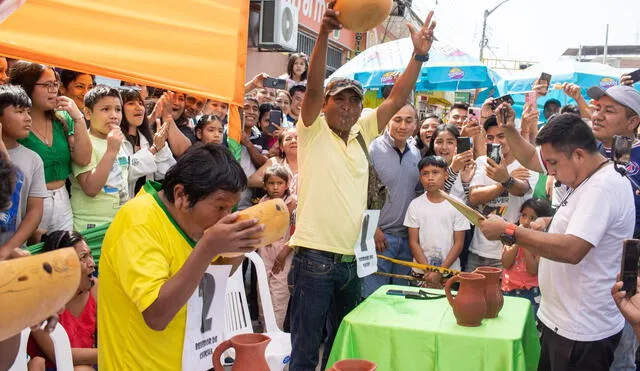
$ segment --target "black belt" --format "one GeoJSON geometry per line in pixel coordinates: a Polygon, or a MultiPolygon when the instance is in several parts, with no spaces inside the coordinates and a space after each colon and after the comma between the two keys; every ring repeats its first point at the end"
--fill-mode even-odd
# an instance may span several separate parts
{"type": "Polygon", "coordinates": [[[351,255],[339,254],[321,250],[313,249],[302,247],[298,247],[300,253],[301,252],[309,253],[323,256],[333,260],[335,262],[350,263],[355,261],[355,255],[351,255]]]}

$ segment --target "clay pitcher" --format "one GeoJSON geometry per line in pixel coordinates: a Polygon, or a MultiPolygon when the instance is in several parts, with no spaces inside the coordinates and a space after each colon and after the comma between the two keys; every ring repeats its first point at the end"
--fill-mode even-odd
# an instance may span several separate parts
{"type": "Polygon", "coordinates": [[[230,348],[235,349],[235,359],[231,371],[270,371],[265,356],[265,351],[268,345],[271,340],[267,335],[251,333],[237,335],[219,344],[216,348],[213,355],[213,365],[215,370],[225,370],[220,360],[223,352],[230,348]]]}
{"type": "Polygon", "coordinates": [[[474,273],[459,273],[448,280],[445,286],[445,292],[449,302],[453,309],[453,312],[459,326],[473,327],[480,326],[487,309],[484,293],[484,286],[485,278],[482,274],[474,273]],[[456,282],[460,282],[460,288],[455,298],[451,295],[451,285],[456,282]]]}
{"type": "Polygon", "coordinates": [[[347,359],[341,360],[336,362],[328,371],[374,371],[378,368],[375,363],[366,360],[360,359],[347,359]]]}
{"type": "Polygon", "coordinates": [[[485,299],[487,303],[487,312],[485,318],[496,318],[503,306],[504,301],[500,281],[503,269],[494,267],[479,267],[473,272],[484,275],[486,277],[484,290],[485,294],[485,299]]]}

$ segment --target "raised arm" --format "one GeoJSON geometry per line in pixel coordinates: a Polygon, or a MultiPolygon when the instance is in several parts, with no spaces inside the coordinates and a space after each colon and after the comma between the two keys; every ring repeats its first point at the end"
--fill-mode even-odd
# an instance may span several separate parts
{"type": "Polygon", "coordinates": [[[528,169],[541,173],[545,173],[543,165],[540,161],[535,147],[526,139],[521,136],[515,126],[515,112],[511,106],[507,103],[502,103],[496,110],[496,112],[507,111],[506,122],[503,122],[503,115],[499,114],[497,116],[498,124],[504,128],[505,137],[514,156],[518,162],[528,169]]]}
{"type": "Polygon", "coordinates": [[[304,125],[308,127],[312,125],[320,113],[324,103],[324,82],[327,60],[328,38],[330,32],[344,28],[337,18],[338,12],[333,9],[336,1],[334,0],[329,3],[322,20],[316,43],[311,54],[309,65],[309,70],[307,80],[307,89],[304,98],[301,110],[301,115],[304,125]]]}
{"type": "Polygon", "coordinates": [[[383,131],[392,116],[406,104],[409,97],[414,88],[416,82],[421,70],[423,63],[415,58],[418,56],[424,56],[428,54],[433,42],[433,33],[436,25],[436,21],[432,21],[433,11],[430,11],[421,30],[416,30],[411,24],[407,24],[410,33],[414,48],[413,55],[409,63],[393,88],[389,97],[377,108],[378,131],[383,131]]]}
{"type": "Polygon", "coordinates": [[[57,99],[57,109],[66,111],[71,117],[74,123],[74,131],[72,143],[70,147],[71,155],[73,162],[80,166],[85,166],[89,164],[91,160],[92,150],[92,144],[90,140],[84,116],[72,99],[64,96],[59,96],[57,99]]]}
{"type": "Polygon", "coordinates": [[[90,197],[95,197],[100,191],[107,181],[109,174],[115,160],[116,160],[120,146],[124,138],[124,137],[118,125],[111,125],[111,128],[107,138],[107,150],[94,169],[77,175],[77,179],[83,192],[90,197]]]}

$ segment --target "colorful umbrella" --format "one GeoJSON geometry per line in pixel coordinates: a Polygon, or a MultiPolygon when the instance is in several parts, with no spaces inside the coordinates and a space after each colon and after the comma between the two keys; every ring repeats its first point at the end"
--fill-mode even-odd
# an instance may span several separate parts
{"type": "MultiPolygon", "coordinates": [[[[449,91],[483,88],[492,86],[498,79],[497,75],[477,59],[452,46],[436,41],[431,49],[429,61],[424,64],[416,85],[416,91],[432,91],[436,90],[449,91]]],[[[331,77],[347,77],[357,80],[362,83],[365,88],[377,88],[394,83],[408,64],[413,52],[413,46],[410,38],[404,38],[370,47],[334,72],[331,77]]]]}

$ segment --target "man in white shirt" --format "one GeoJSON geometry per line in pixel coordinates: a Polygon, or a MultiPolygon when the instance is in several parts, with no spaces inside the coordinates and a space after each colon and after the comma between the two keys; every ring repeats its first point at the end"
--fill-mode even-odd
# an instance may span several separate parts
{"type": "MultiPolygon", "coordinates": [[[[540,155],[548,173],[571,189],[561,202],[553,219],[539,219],[528,229],[508,223],[501,218],[493,217],[481,223],[480,228],[487,238],[509,244],[515,243],[540,257],[539,278],[542,300],[538,316],[543,325],[541,357],[538,370],[607,370],[611,364],[624,326],[624,319],[617,309],[610,293],[620,265],[623,240],[633,236],[635,216],[631,186],[628,180],[617,173],[612,164],[598,152],[595,138],[590,128],[577,115],[561,114],[552,119],[540,132],[535,142],[541,148],[540,155]]],[[[509,105],[503,104],[497,110],[507,110],[507,127],[513,127],[515,114],[509,105]]]]}
{"type": "MultiPolygon", "coordinates": [[[[495,214],[512,223],[516,222],[519,217],[521,205],[532,196],[533,187],[537,182],[538,174],[525,170],[515,158],[505,138],[504,129],[498,125],[496,118],[493,116],[485,121],[484,126],[488,143],[500,145],[502,152],[502,159],[499,165],[485,156],[478,157],[476,161],[476,172],[470,183],[469,202],[485,215],[495,214]]],[[[480,266],[489,266],[502,267],[502,244],[497,241],[489,241],[479,229],[475,229],[470,246],[466,270],[471,271],[480,266]]]]}

